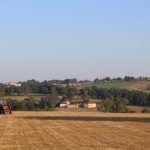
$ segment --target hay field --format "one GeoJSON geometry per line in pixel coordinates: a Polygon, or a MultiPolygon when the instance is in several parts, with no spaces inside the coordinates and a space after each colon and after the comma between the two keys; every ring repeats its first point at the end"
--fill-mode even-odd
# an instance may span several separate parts
{"type": "Polygon", "coordinates": [[[128,86],[127,89],[131,91],[141,91],[145,92],[150,93],[150,90],[146,90],[147,86],[150,86],[150,82],[148,81],[144,81],[146,82],[139,82],[135,84],[128,86]]]}
{"type": "Polygon", "coordinates": [[[0,115],[0,150],[125,150],[129,149],[134,150],[146,150],[150,149],[150,114],[114,114],[94,112],[74,112],[57,111],[53,112],[15,112],[11,115],[0,115]]]}

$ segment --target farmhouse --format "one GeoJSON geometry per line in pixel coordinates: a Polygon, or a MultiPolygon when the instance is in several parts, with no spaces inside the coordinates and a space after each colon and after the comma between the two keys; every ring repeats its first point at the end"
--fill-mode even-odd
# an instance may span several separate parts
{"type": "Polygon", "coordinates": [[[79,107],[79,103],[77,102],[67,100],[63,100],[65,101],[60,102],[59,106],[61,107],[59,108],[78,108],[79,107]]]}
{"type": "Polygon", "coordinates": [[[71,104],[67,105],[67,108],[79,108],[79,105],[77,104],[71,104]]]}
{"type": "Polygon", "coordinates": [[[60,103],[60,108],[67,108],[67,107],[70,103],[70,101],[66,100],[60,103]]]}
{"type": "Polygon", "coordinates": [[[88,101],[83,103],[83,107],[86,108],[96,108],[96,102],[95,102],[91,100],[88,101]]]}
{"type": "Polygon", "coordinates": [[[21,87],[21,83],[17,83],[12,82],[5,84],[8,86],[21,87]]]}
{"type": "Polygon", "coordinates": [[[83,100],[81,99],[77,99],[75,100],[64,100],[59,103],[59,107],[62,108],[80,108],[78,107],[87,108],[96,108],[97,106],[97,102],[98,104],[99,103],[99,99],[98,102],[97,101],[93,99],[88,101],[83,102],[83,100]]]}

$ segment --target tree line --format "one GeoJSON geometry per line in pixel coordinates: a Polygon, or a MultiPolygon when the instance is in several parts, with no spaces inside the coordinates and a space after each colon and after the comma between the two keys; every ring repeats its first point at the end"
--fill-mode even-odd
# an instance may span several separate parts
{"type": "Polygon", "coordinates": [[[83,95],[87,94],[88,95],[92,98],[98,99],[102,99],[104,100],[108,98],[117,97],[119,97],[127,99],[130,102],[127,104],[131,105],[136,106],[150,106],[150,94],[148,93],[147,93],[140,91],[130,91],[126,89],[114,89],[116,88],[109,89],[99,88],[95,86],[92,86],[94,87],[82,89],[80,94],[83,95]]]}
{"type": "Polygon", "coordinates": [[[125,76],[124,78],[120,77],[114,78],[107,77],[102,79],[97,78],[93,80],[95,81],[92,82],[96,83],[105,82],[118,81],[124,81],[128,82],[139,81],[146,81],[150,80],[150,77],[143,77],[141,76],[136,78],[132,76],[125,76]]]}
{"type": "Polygon", "coordinates": [[[58,100],[57,102],[58,98],[57,96],[54,92],[53,94],[51,94],[41,97],[41,99],[40,100],[33,97],[26,98],[26,99],[22,101],[14,100],[16,99],[11,99],[9,98],[5,100],[6,103],[10,105],[11,105],[13,111],[22,110],[26,111],[30,111],[35,110],[33,111],[44,110],[48,110],[46,111],[50,110],[49,111],[55,110],[56,105],[57,107],[58,100]]]}

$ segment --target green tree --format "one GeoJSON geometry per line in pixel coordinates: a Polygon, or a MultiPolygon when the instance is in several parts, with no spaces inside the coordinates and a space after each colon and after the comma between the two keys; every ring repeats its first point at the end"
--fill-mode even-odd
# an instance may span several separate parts
{"type": "Polygon", "coordinates": [[[67,94],[68,98],[72,99],[76,94],[76,89],[74,88],[70,88],[67,90],[67,94]]]}
{"type": "Polygon", "coordinates": [[[98,108],[98,110],[106,112],[113,112],[120,113],[118,112],[123,113],[128,112],[127,105],[127,100],[120,97],[116,97],[116,95],[114,98],[110,98],[103,101],[103,102],[98,108]]]}
{"type": "Polygon", "coordinates": [[[7,99],[6,102],[8,104],[11,106],[13,111],[22,110],[23,110],[23,102],[22,101],[18,101],[13,99],[7,99]]]}
{"type": "Polygon", "coordinates": [[[109,99],[105,100],[103,105],[105,113],[106,112],[113,112],[114,110],[114,108],[115,104],[113,99],[109,99]]]}
{"type": "Polygon", "coordinates": [[[57,101],[57,95],[54,93],[51,94],[41,98],[41,101],[39,105],[41,109],[55,110],[55,108],[57,101]]]}
{"type": "Polygon", "coordinates": [[[34,110],[35,108],[34,100],[29,98],[30,99],[25,100],[24,103],[24,109],[28,111],[34,110]]]}
{"type": "Polygon", "coordinates": [[[118,112],[123,113],[128,112],[127,105],[128,101],[125,99],[120,97],[116,97],[115,95],[114,100],[114,105],[113,110],[114,108],[113,112],[118,112]]]}

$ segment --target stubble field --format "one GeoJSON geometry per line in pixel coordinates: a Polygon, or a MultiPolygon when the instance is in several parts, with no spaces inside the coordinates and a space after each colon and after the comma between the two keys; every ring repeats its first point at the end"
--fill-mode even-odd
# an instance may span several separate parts
{"type": "Polygon", "coordinates": [[[0,150],[125,150],[129,149],[134,150],[146,150],[150,149],[150,114],[116,114],[93,112],[82,112],[62,111],[58,111],[50,112],[15,112],[11,115],[0,115],[0,150]]]}

